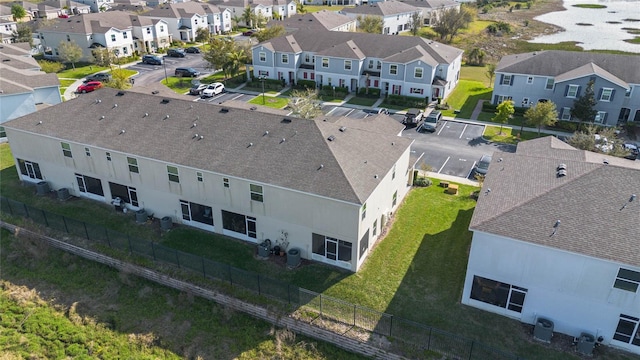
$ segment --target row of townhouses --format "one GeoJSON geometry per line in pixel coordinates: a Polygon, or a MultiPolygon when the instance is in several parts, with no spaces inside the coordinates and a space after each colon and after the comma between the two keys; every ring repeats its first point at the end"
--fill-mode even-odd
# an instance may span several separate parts
{"type": "Polygon", "coordinates": [[[332,118],[309,120],[246,109],[233,108],[153,95],[106,88],[8,122],[5,126],[20,177],[23,181],[34,183],[46,181],[52,189],[66,188],[72,195],[109,203],[116,197],[122,198],[130,210],[144,209],[158,218],[169,216],[175,222],[258,244],[267,239],[277,239],[284,231],[288,234],[289,248],[299,248],[302,257],[356,271],[363,263],[387,222],[409,191],[413,175],[410,151],[412,141],[398,136],[403,126],[386,115],[371,116],[366,119],[332,118]]]}
{"type": "Polygon", "coordinates": [[[597,124],[615,126],[631,121],[640,122],[640,55],[619,55],[582,52],[554,51],[539,51],[505,56],[500,61],[496,68],[492,103],[497,104],[505,100],[512,100],[516,106],[527,107],[541,101],[550,101],[556,104],[560,120],[572,121],[571,110],[575,100],[584,95],[587,85],[592,81],[595,97],[597,114],[592,121],[597,124]]]}
{"type": "Polygon", "coordinates": [[[419,37],[395,37],[376,34],[323,31],[321,37],[318,30],[302,29],[291,34],[265,41],[252,48],[253,68],[253,75],[282,80],[286,83],[295,83],[300,80],[314,81],[320,86],[334,86],[345,87],[352,93],[364,88],[380,89],[382,95],[389,94],[428,98],[429,99],[446,98],[458,83],[463,51],[450,46],[419,37]]]}
{"type": "Polygon", "coordinates": [[[255,27],[256,23],[246,23],[243,15],[248,7],[253,15],[262,17],[266,20],[277,19],[281,20],[289,17],[297,13],[297,1],[293,0],[212,0],[208,2],[221,8],[228,9],[231,13],[233,17],[237,17],[239,24],[247,26],[251,26],[255,27]]]}

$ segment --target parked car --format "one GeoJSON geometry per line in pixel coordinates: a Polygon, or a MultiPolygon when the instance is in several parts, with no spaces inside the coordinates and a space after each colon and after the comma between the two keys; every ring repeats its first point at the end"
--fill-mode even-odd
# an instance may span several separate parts
{"type": "Polygon", "coordinates": [[[185,57],[186,55],[185,51],[182,49],[169,49],[167,52],[167,56],[172,57],[185,57]]]}
{"type": "Polygon", "coordinates": [[[257,29],[252,29],[245,31],[241,34],[244,36],[251,36],[255,35],[258,31],[257,29]]]}
{"type": "Polygon", "coordinates": [[[420,132],[435,132],[438,124],[442,117],[441,111],[433,110],[429,115],[425,117],[421,124],[420,124],[416,130],[420,132]]]}
{"type": "Polygon", "coordinates": [[[191,88],[189,90],[189,94],[192,95],[201,95],[204,89],[208,88],[208,84],[193,84],[191,88]]]}
{"type": "Polygon", "coordinates": [[[190,67],[177,67],[174,72],[175,76],[184,77],[196,77],[200,75],[200,72],[190,67]]]}
{"type": "Polygon", "coordinates": [[[625,143],[624,145],[625,151],[626,149],[629,153],[624,157],[627,159],[632,160],[636,160],[640,154],[640,151],[636,145],[631,143],[625,143]]]}
{"type": "Polygon", "coordinates": [[[224,92],[225,89],[223,84],[218,82],[208,85],[202,92],[202,97],[212,97],[219,94],[224,92]]]}
{"type": "Polygon", "coordinates": [[[108,82],[112,80],[112,77],[110,73],[98,73],[87,76],[85,81],[83,82],[97,81],[104,82],[108,82]]]}
{"type": "Polygon", "coordinates": [[[154,65],[161,65],[163,64],[163,60],[161,57],[154,55],[144,55],[142,58],[142,63],[154,65]]]}
{"type": "Polygon", "coordinates": [[[493,158],[489,155],[484,154],[481,158],[477,163],[474,168],[475,172],[482,175],[486,175],[492,159],[493,158]]]}
{"type": "Polygon", "coordinates": [[[196,54],[201,52],[200,48],[196,47],[187,47],[185,50],[186,53],[196,53],[196,54]]]}
{"type": "Polygon", "coordinates": [[[103,87],[102,83],[98,81],[90,81],[85,83],[84,83],[79,86],[76,91],[78,93],[84,93],[91,92],[95,90],[103,87]]]}
{"type": "Polygon", "coordinates": [[[415,108],[410,108],[406,113],[404,119],[403,117],[402,123],[410,127],[416,126],[422,119],[423,115],[423,111],[415,108]]]}

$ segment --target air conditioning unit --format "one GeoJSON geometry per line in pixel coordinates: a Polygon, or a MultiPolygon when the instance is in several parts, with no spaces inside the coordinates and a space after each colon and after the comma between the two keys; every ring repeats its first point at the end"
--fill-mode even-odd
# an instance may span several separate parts
{"type": "Polygon", "coordinates": [[[539,317],[536,321],[534,328],[534,337],[535,339],[546,343],[550,343],[553,335],[553,331],[554,325],[553,321],[545,318],[539,317]]]}
{"type": "Polygon", "coordinates": [[[576,339],[576,349],[580,354],[587,355],[592,355],[596,340],[594,335],[587,333],[581,333],[580,337],[576,339]]]}

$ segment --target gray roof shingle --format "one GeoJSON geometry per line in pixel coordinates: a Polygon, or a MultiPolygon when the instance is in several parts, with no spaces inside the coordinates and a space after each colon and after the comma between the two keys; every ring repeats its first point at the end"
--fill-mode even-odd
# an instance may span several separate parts
{"type": "MultiPolygon", "coordinates": [[[[630,55],[609,54],[586,52],[576,52],[550,50],[546,51],[542,51],[504,56],[497,65],[496,70],[498,72],[539,75],[556,77],[582,67],[590,63],[596,64],[599,69],[609,73],[616,78],[621,79],[628,83],[640,84],[640,56],[630,55]]],[[[592,73],[599,74],[597,70],[590,70],[584,67],[582,75],[588,75],[592,73]]]]}
{"type": "MultiPolygon", "coordinates": [[[[221,112],[222,106],[174,99],[164,104],[158,96],[124,91],[120,97],[115,89],[104,88],[72,100],[5,123],[5,128],[13,128],[75,143],[84,144],[138,156],[277,186],[357,204],[362,204],[411,144],[410,140],[396,136],[398,131],[387,133],[376,130],[376,126],[364,127],[362,121],[344,118],[337,121],[309,120],[293,118],[287,123],[282,115],[228,107],[228,112],[221,112]],[[204,139],[194,140],[196,133],[204,139]],[[334,141],[326,140],[333,134],[334,141]],[[345,125],[346,131],[338,130],[345,125]],[[198,127],[192,128],[194,121],[198,127]]],[[[398,123],[391,118],[382,115],[368,121],[370,125],[380,122],[398,123]]]]}
{"type": "Polygon", "coordinates": [[[470,224],[470,229],[527,242],[640,267],[640,199],[628,204],[631,194],[640,194],[640,163],[624,159],[609,161],[609,165],[602,163],[603,155],[574,149],[552,137],[521,142],[516,153],[495,153],[470,224]],[[558,177],[556,171],[560,163],[567,166],[567,176],[558,177]],[[552,236],[553,227],[557,220],[561,221],[556,233],[552,236]],[[626,202],[627,208],[620,210],[626,202]]]}
{"type": "MultiPolygon", "coordinates": [[[[301,29],[287,37],[283,36],[268,40],[253,47],[265,46],[275,51],[290,52],[293,41],[304,51],[320,53],[350,41],[355,45],[364,56],[383,59],[396,56],[406,50],[417,47],[421,48],[425,53],[416,53],[416,61],[427,54],[440,64],[451,64],[463,51],[454,47],[419,37],[407,36],[393,36],[377,34],[329,31],[322,31],[306,29],[301,29]]],[[[338,53],[332,52],[333,56],[348,58],[353,58],[352,47],[345,47],[344,53],[338,53]]],[[[403,58],[402,62],[408,62],[409,59],[403,58]]]]}
{"type": "Polygon", "coordinates": [[[376,2],[371,4],[347,8],[343,8],[340,12],[346,13],[366,15],[385,16],[390,16],[400,14],[420,12],[421,9],[407,3],[391,0],[376,2]]]}

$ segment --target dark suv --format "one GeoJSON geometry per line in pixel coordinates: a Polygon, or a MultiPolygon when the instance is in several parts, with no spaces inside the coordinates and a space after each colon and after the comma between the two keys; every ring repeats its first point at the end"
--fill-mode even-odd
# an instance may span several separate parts
{"type": "Polygon", "coordinates": [[[185,51],[182,49],[169,49],[167,52],[167,56],[172,57],[185,57],[186,55],[185,51]]]}
{"type": "Polygon", "coordinates": [[[175,69],[175,73],[174,73],[176,77],[196,77],[200,75],[200,72],[190,67],[179,67],[175,69]]]}
{"type": "Polygon", "coordinates": [[[144,55],[142,58],[142,62],[146,64],[157,65],[161,65],[163,64],[163,60],[161,57],[154,55],[144,55]]]}
{"type": "Polygon", "coordinates": [[[111,74],[107,73],[98,73],[87,76],[85,82],[96,81],[104,82],[108,82],[112,80],[112,78],[111,74]]]}

